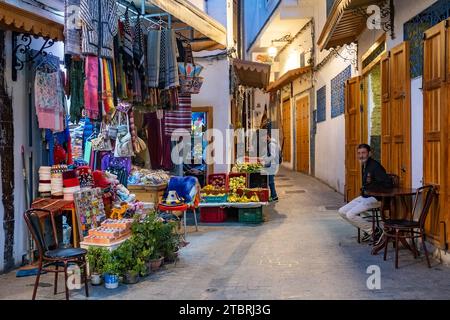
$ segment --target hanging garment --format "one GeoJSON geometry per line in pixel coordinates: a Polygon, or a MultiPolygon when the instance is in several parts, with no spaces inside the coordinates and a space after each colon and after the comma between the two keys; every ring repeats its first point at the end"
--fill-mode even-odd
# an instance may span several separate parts
{"type": "Polygon", "coordinates": [[[178,129],[182,129],[187,131],[190,135],[191,129],[192,113],[191,98],[191,94],[179,94],[178,99],[179,101],[177,110],[167,111],[165,115],[165,135],[171,136],[174,131],[178,129]]]}
{"type": "Polygon", "coordinates": [[[136,69],[139,73],[139,74],[142,80],[143,79],[145,72],[144,63],[145,59],[144,48],[144,39],[141,25],[141,21],[139,17],[138,16],[136,23],[134,27],[134,33],[133,52],[134,64],[136,69]]]}
{"type": "Polygon", "coordinates": [[[36,113],[38,117],[39,127],[58,131],[62,131],[64,128],[64,123],[63,88],[60,79],[59,71],[48,73],[38,70],[36,72],[34,87],[35,103],[36,113]]]}
{"type": "Polygon", "coordinates": [[[113,39],[118,30],[118,21],[117,10],[118,6],[116,0],[80,0],[80,16],[82,23],[82,53],[88,55],[95,55],[106,58],[113,58],[113,39]]]}
{"type": "Polygon", "coordinates": [[[159,84],[159,88],[164,89],[168,89],[179,85],[178,66],[177,62],[177,58],[176,39],[174,31],[171,29],[161,30],[160,65],[159,84]]]}
{"type": "Polygon", "coordinates": [[[112,64],[108,63],[107,59],[101,59],[102,66],[101,71],[102,69],[102,108],[103,106],[102,114],[104,115],[113,113],[115,109],[114,105],[113,94],[113,89],[112,68],[111,70],[112,64]]]}
{"type": "MultiPolygon", "coordinates": [[[[126,81],[128,89],[129,90],[134,87],[134,76],[133,53],[133,46],[132,42],[133,40],[130,23],[128,15],[128,9],[125,15],[124,21],[119,23],[119,27],[120,31],[119,35],[122,43],[121,52],[122,63],[123,63],[122,69],[126,76],[126,81]]],[[[132,94],[128,94],[129,97],[132,97],[132,94]]]]}
{"type": "Polygon", "coordinates": [[[162,141],[159,134],[160,130],[161,122],[157,117],[156,112],[144,113],[144,120],[143,127],[147,129],[147,142],[148,150],[150,157],[151,169],[159,169],[161,164],[162,150],[162,141]]]}
{"type": "Polygon", "coordinates": [[[84,107],[84,92],[83,88],[84,78],[84,74],[83,61],[79,60],[72,60],[69,72],[70,84],[70,119],[73,123],[77,123],[80,121],[82,114],[82,110],[84,107]]]}
{"type": "Polygon", "coordinates": [[[99,119],[98,98],[98,87],[99,65],[99,61],[97,57],[93,56],[87,56],[85,60],[85,68],[86,78],[84,84],[84,92],[85,108],[87,117],[91,119],[99,119]]]}
{"type": "Polygon", "coordinates": [[[138,149],[137,142],[137,132],[136,132],[134,116],[133,108],[130,108],[129,112],[128,110],[129,122],[129,128],[131,136],[133,148],[133,151],[136,153],[138,149]]]}
{"type": "Polygon", "coordinates": [[[161,30],[152,30],[148,32],[147,51],[147,78],[148,80],[147,85],[152,88],[157,88],[159,84],[160,59],[161,47],[160,49],[161,41],[161,30]]]}
{"type": "Polygon", "coordinates": [[[81,55],[81,40],[82,26],[79,9],[80,7],[80,0],[65,0],[64,21],[64,46],[65,54],[76,55],[81,55]]]}

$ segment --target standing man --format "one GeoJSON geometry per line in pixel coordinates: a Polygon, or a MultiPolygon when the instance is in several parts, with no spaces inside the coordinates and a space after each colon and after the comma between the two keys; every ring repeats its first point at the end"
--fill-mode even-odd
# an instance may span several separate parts
{"type": "Polygon", "coordinates": [[[264,171],[261,173],[267,174],[269,182],[268,182],[270,190],[270,202],[278,202],[278,197],[275,186],[275,182],[274,178],[279,166],[281,162],[281,152],[280,147],[276,139],[272,138],[271,129],[271,124],[268,122],[263,128],[267,133],[267,151],[266,155],[262,159],[264,166],[264,171]]]}
{"type": "MultiPolygon", "coordinates": [[[[371,157],[371,147],[366,144],[360,144],[357,148],[357,156],[362,166],[362,182],[361,195],[339,209],[339,215],[356,227],[364,231],[364,235],[361,241],[368,241],[371,237],[373,232],[371,223],[365,220],[360,214],[368,210],[380,207],[380,202],[375,198],[365,194],[368,190],[393,188],[393,183],[382,165],[371,157]]],[[[377,227],[376,234],[381,236],[382,230],[377,227]]]]}

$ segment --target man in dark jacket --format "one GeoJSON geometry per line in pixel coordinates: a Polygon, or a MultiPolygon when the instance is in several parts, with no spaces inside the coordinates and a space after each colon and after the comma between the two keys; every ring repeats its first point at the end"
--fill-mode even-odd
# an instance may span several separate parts
{"type": "MultiPolygon", "coordinates": [[[[373,232],[372,227],[372,223],[364,219],[360,214],[368,210],[380,207],[380,203],[376,198],[366,195],[366,191],[371,190],[383,190],[394,187],[392,181],[381,164],[370,156],[371,154],[371,147],[366,144],[360,144],[357,149],[357,153],[358,159],[362,165],[362,182],[361,195],[339,209],[339,213],[342,217],[353,225],[365,232],[362,240],[366,241],[370,239],[373,232]]],[[[376,229],[376,233],[380,234],[381,230],[376,229]]]]}

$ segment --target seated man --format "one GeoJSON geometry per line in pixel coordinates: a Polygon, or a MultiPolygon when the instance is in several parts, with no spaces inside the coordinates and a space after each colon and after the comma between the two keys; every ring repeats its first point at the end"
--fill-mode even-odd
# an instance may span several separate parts
{"type": "MultiPolygon", "coordinates": [[[[339,214],[346,220],[356,227],[364,231],[362,241],[367,241],[373,236],[372,223],[364,219],[360,214],[368,210],[380,207],[380,203],[376,198],[365,195],[365,190],[376,189],[384,189],[393,187],[392,181],[381,164],[377,161],[371,158],[371,147],[366,144],[360,144],[357,148],[357,153],[358,159],[362,165],[362,182],[361,195],[339,209],[339,214]]],[[[382,230],[377,227],[376,236],[381,235],[382,230]]]]}

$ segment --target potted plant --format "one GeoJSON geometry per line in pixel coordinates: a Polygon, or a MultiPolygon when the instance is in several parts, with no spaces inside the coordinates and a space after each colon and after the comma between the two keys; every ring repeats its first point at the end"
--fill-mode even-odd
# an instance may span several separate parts
{"type": "Polygon", "coordinates": [[[87,253],[87,257],[89,264],[91,283],[93,285],[100,285],[102,280],[101,277],[103,269],[108,260],[109,251],[107,249],[100,247],[90,246],[87,253]]]}
{"type": "Polygon", "coordinates": [[[180,237],[175,231],[176,226],[174,222],[169,222],[164,225],[162,235],[164,236],[162,237],[161,250],[164,257],[165,257],[164,262],[171,263],[177,260],[180,241],[180,237]]]}
{"type": "Polygon", "coordinates": [[[151,269],[151,265],[150,261],[151,257],[154,252],[155,244],[156,240],[154,232],[154,222],[157,216],[153,213],[154,214],[147,215],[143,220],[139,221],[135,221],[132,226],[133,235],[131,239],[136,252],[136,256],[145,264],[141,271],[140,276],[146,276],[150,273],[151,269]]]}
{"type": "Polygon", "coordinates": [[[124,283],[129,284],[133,284],[138,282],[141,271],[143,269],[144,263],[138,256],[137,258],[136,250],[134,242],[130,239],[121,244],[114,252],[114,255],[119,264],[120,273],[123,277],[124,283]]]}
{"type": "Polygon", "coordinates": [[[117,288],[119,283],[120,267],[118,262],[113,255],[109,252],[107,261],[104,265],[103,269],[104,275],[104,284],[107,289],[113,289],[117,288]]]}

